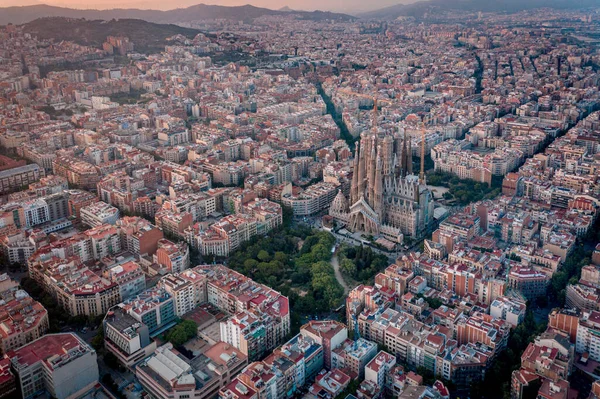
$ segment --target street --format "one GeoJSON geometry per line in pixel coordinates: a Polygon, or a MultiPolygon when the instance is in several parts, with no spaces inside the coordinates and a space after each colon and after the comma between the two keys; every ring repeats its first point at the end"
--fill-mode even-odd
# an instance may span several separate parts
{"type": "Polygon", "coordinates": [[[337,250],[336,250],[331,259],[331,264],[334,270],[334,272],[336,279],[340,285],[344,288],[344,294],[347,294],[350,290],[350,289],[343,277],[341,271],[340,272],[339,258],[337,254],[337,250]]]}

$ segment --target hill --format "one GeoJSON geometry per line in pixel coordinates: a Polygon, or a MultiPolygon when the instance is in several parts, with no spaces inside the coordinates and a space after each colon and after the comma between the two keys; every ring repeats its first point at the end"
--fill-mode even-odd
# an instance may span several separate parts
{"type": "Polygon", "coordinates": [[[127,36],[134,42],[136,51],[145,52],[152,52],[164,50],[167,38],[174,35],[180,34],[189,38],[196,36],[201,31],[170,24],[156,24],[137,19],[125,19],[105,21],[101,20],[89,20],[59,17],[49,17],[35,20],[24,25],[24,31],[43,39],[50,39],[72,41],[79,44],[100,47],[105,40],[107,36],[127,36]]]}
{"type": "Polygon", "coordinates": [[[384,19],[395,19],[401,16],[406,16],[421,17],[426,13],[431,13],[436,11],[465,11],[476,12],[480,11],[485,12],[501,12],[512,13],[527,10],[541,8],[566,9],[575,9],[591,7],[595,7],[599,4],[597,0],[580,0],[576,1],[570,0],[505,0],[501,1],[493,0],[430,0],[407,4],[400,4],[364,13],[357,15],[361,18],[384,19]]]}
{"type": "Polygon", "coordinates": [[[274,10],[247,5],[231,7],[199,4],[194,6],[166,11],[132,9],[86,10],[73,9],[43,5],[38,5],[0,8],[0,25],[5,25],[9,23],[20,25],[40,18],[51,17],[84,18],[90,20],[139,19],[150,22],[167,24],[186,23],[202,20],[219,19],[226,19],[238,21],[250,21],[261,16],[276,15],[294,15],[301,19],[314,20],[323,20],[328,19],[348,21],[356,18],[345,14],[317,11],[312,12],[302,11],[288,11],[274,10]]]}

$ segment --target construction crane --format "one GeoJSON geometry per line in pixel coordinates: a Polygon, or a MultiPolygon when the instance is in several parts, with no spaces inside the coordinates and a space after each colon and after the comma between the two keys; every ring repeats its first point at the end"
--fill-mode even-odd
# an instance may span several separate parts
{"type": "Polygon", "coordinates": [[[425,158],[425,141],[426,131],[425,126],[426,125],[422,124],[421,129],[421,140],[420,169],[420,174],[419,179],[421,184],[424,184],[425,180],[424,160],[425,158]]]}
{"type": "Polygon", "coordinates": [[[347,89],[338,89],[337,92],[353,96],[370,99],[374,102],[373,109],[373,122],[372,124],[373,132],[376,132],[377,123],[378,119],[378,102],[391,104],[393,102],[386,99],[379,99],[375,96],[366,94],[357,93],[347,89]]]}
{"type": "Polygon", "coordinates": [[[352,313],[352,317],[354,326],[354,342],[353,347],[355,350],[357,349],[358,341],[360,338],[360,331],[359,329],[357,317],[355,313],[352,313]]]}

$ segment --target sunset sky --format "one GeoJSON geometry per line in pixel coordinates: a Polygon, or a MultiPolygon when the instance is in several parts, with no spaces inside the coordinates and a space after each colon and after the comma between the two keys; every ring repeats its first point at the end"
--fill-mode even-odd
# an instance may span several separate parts
{"type": "Polygon", "coordinates": [[[276,9],[286,6],[300,10],[313,10],[317,9],[346,12],[351,12],[371,10],[401,3],[410,3],[416,0],[373,0],[369,1],[361,0],[173,0],[169,1],[159,0],[0,0],[0,7],[11,6],[20,6],[36,4],[44,4],[82,9],[91,8],[103,9],[110,8],[162,9],[163,10],[189,6],[201,3],[231,6],[250,4],[261,7],[276,9]]]}

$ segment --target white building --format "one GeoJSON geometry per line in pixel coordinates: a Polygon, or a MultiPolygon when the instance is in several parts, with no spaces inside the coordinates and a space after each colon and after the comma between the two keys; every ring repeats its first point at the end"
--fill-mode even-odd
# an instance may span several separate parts
{"type": "Polygon", "coordinates": [[[121,308],[117,306],[112,309],[107,314],[103,322],[105,341],[105,347],[117,357],[123,365],[129,368],[152,354],[156,348],[156,342],[150,339],[149,330],[147,326],[138,321],[128,314],[121,308]]]}
{"type": "Polygon", "coordinates": [[[193,310],[197,305],[195,299],[195,287],[190,281],[178,275],[170,274],[162,278],[161,282],[167,292],[173,297],[175,304],[175,314],[180,317],[185,314],[193,310]]]}
{"type": "Polygon", "coordinates": [[[490,306],[490,315],[495,318],[504,320],[514,328],[524,320],[526,309],[526,305],[523,301],[507,297],[499,297],[494,300],[490,306]]]}
{"type": "Polygon", "coordinates": [[[281,198],[284,205],[289,207],[293,210],[294,216],[307,216],[315,214],[323,210],[328,209],[335,197],[338,191],[339,185],[333,183],[321,182],[308,187],[306,190],[296,195],[286,195],[281,198]]]}
{"type": "Polygon", "coordinates": [[[576,352],[581,353],[587,352],[589,354],[589,358],[595,361],[600,361],[600,312],[594,311],[589,313],[585,312],[579,322],[576,339],[576,352]]]}
{"type": "Polygon", "coordinates": [[[35,252],[36,246],[27,238],[23,232],[20,233],[4,237],[0,243],[4,254],[8,259],[10,263],[25,263],[30,256],[35,252]]]}
{"type": "Polygon", "coordinates": [[[80,214],[82,222],[91,227],[95,227],[104,224],[109,224],[114,225],[119,218],[119,210],[115,207],[100,201],[81,208],[80,214]]]}
{"type": "Polygon", "coordinates": [[[31,227],[44,223],[48,222],[50,220],[49,215],[49,211],[47,203],[42,199],[35,199],[37,200],[30,201],[23,204],[23,209],[25,218],[26,226],[31,227]]]}
{"type": "Polygon", "coordinates": [[[382,388],[386,385],[386,376],[389,372],[396,364],[396,358],[395,356],[381,350],[365,367],[365,380],[370,381],[382,388]]]}

